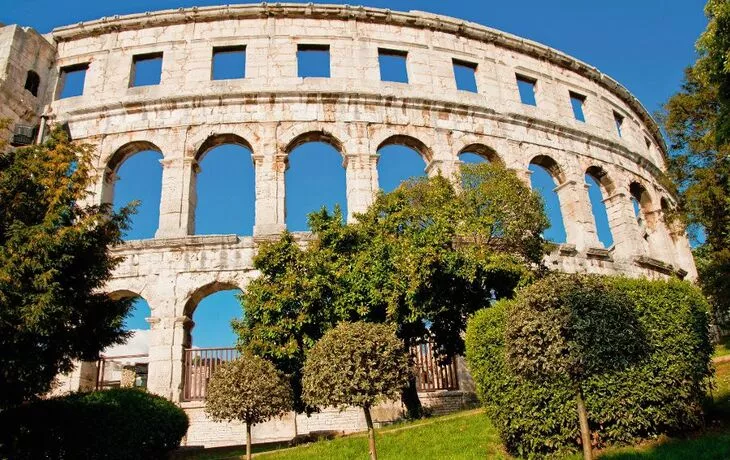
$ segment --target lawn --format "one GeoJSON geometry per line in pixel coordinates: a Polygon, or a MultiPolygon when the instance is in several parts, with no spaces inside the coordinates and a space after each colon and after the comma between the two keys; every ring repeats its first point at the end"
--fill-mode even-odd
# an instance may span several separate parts
{"type": "Polygon", "coordinates": [[[728,356],[730,355],[730,336],[724,336],[721,340],[715,347],[714,357],[717,358],[717,357],[728,356]]]}
{"type": "MultiPolygon", "coordinates": [[[[379,457],[384,460],[394,459],[505,459],[512,458],[505,453],[496,431],[481,410],[472,410],[450,415],[390,426],[377,431],[377,445],[379,457]]],[[[714,403],[709,417],[722,422],[714,422],[715,426],[703,434],[684,438],[674,438],[664,437],[638,446],[609,449],[600,453],[599,458],[610,460],[676,460],[690,458],[697,460],[730,460],[730,362],[716,365],[716,386],[713,392],[714,403]]],[[[256,457],[262,460],[350,459],[367,458],[367,440],[363,433],[281,450],[271,450],[256,457]]],[[[244,453],[240,448],[215,452],[203,452],[185,458],[201,460],[234,459],[244,453]]],[[[580,460],[581,455],[575,455],[571,459],[580,460]]]]}

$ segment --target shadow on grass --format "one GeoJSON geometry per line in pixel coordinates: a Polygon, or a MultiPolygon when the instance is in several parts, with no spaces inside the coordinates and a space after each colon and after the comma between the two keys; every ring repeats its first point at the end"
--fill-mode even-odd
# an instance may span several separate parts
{"type": "MultiPolygon", "coordinates": [[[[245,456],[245,446],[229,446],[231,447],[210,448],[204,449],[201,447],[188,447],[182,448],[172,454],[171,459],[219,460],[228,459],[237,459],[245,456]]],[[[276,443],[256,444],[252,446],[252,454],[274,451],[283,448],[290,447],[290,443],[286,442],[278,442],[276,443]]]]}
{"type": "Polygon", "coordinates": [[[669,439],[644,446],[621,449],[600,455],[601,460],[627,460],[631,459],[652,460],[682,460],[686,459],[701,460],[725,460],[730,459],[730,432],[708,432],[699,437],[692,439],[669,439]]]}

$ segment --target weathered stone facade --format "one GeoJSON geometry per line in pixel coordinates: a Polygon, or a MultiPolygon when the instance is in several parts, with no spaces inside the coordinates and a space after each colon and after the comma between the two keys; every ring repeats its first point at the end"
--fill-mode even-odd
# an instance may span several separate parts
{"type": "MultiPolygon", "coordinates": [[[[110,18],[55,29],[47,38],[16,26],[0,28],[1,115],[23,123],[37,122],[41,115],[52,122],[67,122],[73,138],[96,145],[98,179],[93,200],[112,201],[115,171],[126,158],[142,150],[156,150],[164,155],[159,227],[155,239],[130,242],[116,251],[125,258],[107,289],[118,296],[143,296],[152,308],[148,389],[176,401],[181,401],[183,348],[189,347],[193,311],[202,297],[221,289],[242,288],[256,275],[251,265],[258,241],[284,230],[287,155],[304,141],[319,140],[332,144],[342,155],[346,175],[348,216],[367,208],[378,188],[377,165],[379,148],[391,144],[406,144],[421,153],[427,174],[454,175],[462,152],[476,152],[518,171],[527,182],[531,162],[546,167],[556,180],[568,241],[549,257],[551,267],[564,271],[661,277],[676,273],[693,279],[697,274],[684,230],[666,226],[662,215],[676,200],[660,183],[666,164],[666,147],[656,124],[634,96],[614,80],[590,66],[549,47],[475,24],[420,12],[403,13],[370,8],[328,5],[265,4],[181,9],[110,18]],[[225,142],[249,147],[255,167],[256,196],[254,236],[194,236],[196,164],[208,150],[225,142]],[[246,45],[245,79],[211,80],[212,47],[246,45]],[[604,249],[598,241],[584,177],[587,170],[600,181],[615,245],[604,249]],[[296,56],[297,44],[329,45],[331,78],[298,78],[296,56]],[[133,55],[163,53],[160,85],[131,87],[133,55]],[[380,81],[378,48],[407,52],[408,84],[380,81]],[[88,63],[83,95],[58,100],[61,68],[88,63]],[[477,93],[457,90],[452,66],[455,59],[476,65],[477,93]],[[536,80],[536,106],[521,104],[516,79],[517,74],[536,80]],[[42,77],[37,99],[22,91],[26,72],[32,69],[42,77]],[[584,96],[585,122],[576,121],[570,105],[570,91],[584,96]],[[637,222],[630,200],[633,195],[641,204],[644,224],[637,222]],[[624,119],[620,137],[616,131],[616,114],[624,119]]],[[[241,438],[205,436],[211,427],[195,404],[186,403],[194,419],[188,443],[224,444],[241,438]]],[[[270,429],[258,428],[259,440],[287,438],[293,420],[272,422],[270,429]]],[[[342,419],[342,429],[362,428],[360,415],[342,419]]],[[[316,419],[297,423],[300,433],[316,419]]]]}

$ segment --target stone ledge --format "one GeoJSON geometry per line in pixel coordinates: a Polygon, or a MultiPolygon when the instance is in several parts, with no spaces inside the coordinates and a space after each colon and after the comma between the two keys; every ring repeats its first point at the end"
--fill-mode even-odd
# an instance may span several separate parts
{"type": "Polygon", "coordinates": [[[579,253],[578,252],[575,245],[573,244],[563,243],[559,245],[558,249],[558,253],[562,256],[572,257],[577,255],[579,253]]]}
{"type": "Polygon", "coordinates": [[[663,273],[667,275],[671,275],[675,274],[675,270],[673,266],[660,260],[645,255],[641,255],[634,258],[634,263],[639,266],[657,271],[663,273]]]}
{"type": "Polygon", "coordinates": [[[196,235],[192,236],[173,238],[156,238],[140,240],[133,240],[127,241],[117,247],[111,248],[114,252],[137,251],[139,250],[163,248],[168,249],[184,249],[188,247],[203,246],[232,245],[242,243],[247,246],[254,247],[253,238],[249,237],[240,237],[236,235],[196,235]]]}
{"type": "Polygon", "coordinates": [[[609,261],[613,261],[610,249],[601,248],[597,248],[591,247],[586,250],[586,257],[609,261]]]}

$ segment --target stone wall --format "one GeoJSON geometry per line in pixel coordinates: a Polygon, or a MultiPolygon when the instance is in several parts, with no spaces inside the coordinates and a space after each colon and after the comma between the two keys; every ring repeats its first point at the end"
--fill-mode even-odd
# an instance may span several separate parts
{"type": "MultiPolygon", "coordinates": [[[[111,18],[56,29],[52,34],[53,45],[33,32],[13,26],[0,28],[0,65],[16,86],[22,70],[37,69],[46,87],[26,114],[13,117],[30,121],[42,114],[51,121],[68,123],[73,138],[97,146],[97,178],[92,201],[112,201],[116,171],[126,158],[142,150],[155,150],[164,155],[159,227],[155,239],[129,242],[114,251],[125,258],[106,289],[117,296],[143,296],[151,307],[149,389],[174,401],[182,400],[182,350],[189,347],[195,307],[204,296],[222,289],[243,288],[257,275],[251,263],[259,241],[274,237],[285,228],[286,171],[290,152],[304,141],[327,141],[342,154],[349,216],[368,207],[378,189],[377,165],[380,147],[397,143],[412,147],[422,156],[426,173],[455,177],[462,152],[474,152],[512,168],[529,184],[531,162],[547,168],[556,180],[568,240],[546,260],[551,267],[562,271],[656,277],[678,274],[693,279],[697,274],[684,230],[667,226],[662,215],[677,201],[660,183],[666,164],[666,147],[657,126],[640,103],[624,87],[589,65],[543,45],[475,24],[421,12],[402,13],[370,8],[329,5],[271,5],[264,4],[182,9],[111,18]],[[254,231],[252,236],[195,236],[197,163],[208,150],[226,142],[250,148],[255,169],[256,198],[254,231]],[[213,46],[246,46],[245,79],[211,81],[213,46]],[[299,44],[330,45],[331,78],[298,78],[296,52],[299,44]],[[599,180],[615,243],[610,249],[600,246],[584,178],[587,171],[599,180]],[[134,55],[163,53],[161,84],[136,88],[130,84],[134,55]],[[380,82],[378,49],[406,51],[409,83],[380,82]],[[61,67],[88,63],[82,95],[58,100],[61,67]],[[457,90],[453,70],[454,59],[476,65],[477,93],[457,90]],[[520,103],[516,75],[536,80],[536,107],[520,103]],[[569,93],[584,95],[585,123],[574,119],[569,93]],[[641,200],[642,224],[636,220],[630,198],[641,200]],[[624,118],[620,136],[616,129],[615,114],[624,118]]],[[[194,421],[187,442],[217,444],[240,440],[238,428],[223,429],[206,420],[199,407],[187,407],[194,421]]],[[[325,429],[335,423],[347,430],[363,427],[358,414],[296,421],[302,431],[325,429]]],[[[291,435],[293,420],[256,435],[265,440],[291,435]]],[[[463,394],[454,394],[444,406],[466,405],[463,394]]],[[[18,92],[2,85],[0,98],[10,98],[18,92]]]]}

